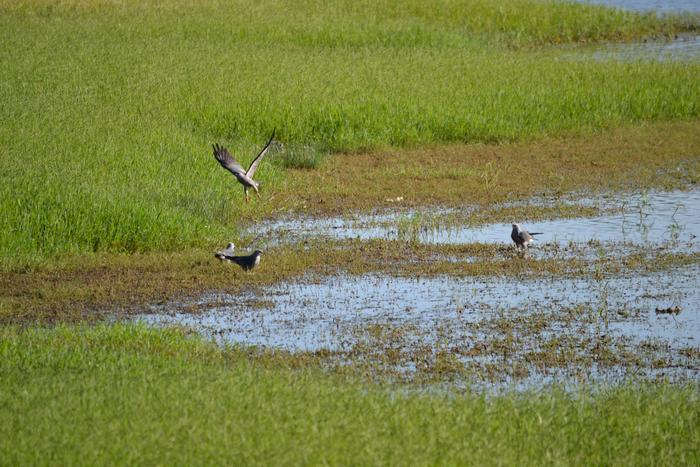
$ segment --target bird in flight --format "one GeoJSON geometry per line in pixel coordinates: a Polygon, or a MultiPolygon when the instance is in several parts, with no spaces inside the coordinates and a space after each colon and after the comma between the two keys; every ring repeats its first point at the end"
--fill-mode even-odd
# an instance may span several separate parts
{"type": "Polygon", "coordinates": [[[531,233],[521,229],[520,225],[513,223],[512,226],[511,238],[518,248],[527,248],[529,243],[534,241],[534,235],[540,235],[543,233],[537,232],[533,232],[531,233]]]}
{"type": "Polygon", "coordinates": [[[251,163],[248,169],[244,170],[243,168],[229,152],[226,148],[217,144],[212,145],[215,158],[224,168],[231,172],[244,187],[245,197],[247,203],[249,200],[248,191],[251,187],[260,199],[259,190],[259,183],[252,179],[254,174],[263,157],[269,149],[272,143],[275,133],[273,129],[272,135],[267,143],[251,163]]]}
{"type": "Polygon", "coordinates": [[[215,252],[215,256],[222,261],[228,261],[237,264],[243,268],[243,270],[247,271],[251,270],[259,264],[262,253],[260,250],[256,250],[250,255],[234,256],[224,250],[224,251],[215,252]]]}

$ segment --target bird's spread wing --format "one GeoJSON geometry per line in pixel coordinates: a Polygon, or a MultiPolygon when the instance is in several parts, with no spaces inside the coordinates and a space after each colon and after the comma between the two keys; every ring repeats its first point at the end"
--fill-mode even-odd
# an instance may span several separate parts
{"type": "Polygon", "coordinates": [[[536,235],[540,235],[544,233],[539,232],[529,232],[529,234],[533,236],[536,235]]]}
{"type": "Polygon", "coordinates": [[[263,157],[269,149],[273,140],[275,133],[274,129],[271,136],[267,143],[261,151],[252,162],[246,173],[247,177],[253,178],[255,172],[259,164],[263,157]]]}
{"type": "Polygon", "coordinates": [[[213,152],[216,159],[222,166],[233,173],[246,174],[243,168],[224,147],[214,144],[213,147],[213,152]]]}

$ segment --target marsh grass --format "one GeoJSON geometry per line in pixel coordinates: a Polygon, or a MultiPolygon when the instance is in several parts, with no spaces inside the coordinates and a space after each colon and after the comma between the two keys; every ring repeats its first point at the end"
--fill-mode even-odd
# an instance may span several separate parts
{"type": "Polygon", "coordinates": [[[223,463],[402,464],[409,458],[412,464],[540,464],[544,458],[553,463],[609,464],[622,462],[691,465],[698,463],[700,439],[697,388],[662,385],[628,386],[569,394],[554,389],[540,394],[421,393],[363,384],[352,378],[329,377],[280,353],[253,358],[243,349],[222,349],[180,331],[119,324],[110,326],[39,328],[0,327],[0,457],[12,465],[53,463],[79,465],[138,463],[193,464],[205,459],[223,463]]]}
{"type": "MultiPolygon", "coordinates": [[[[677,122],[670,124],[646,124],[639,127],[613,130],[595,135],[540,138],[532,141],[503,144],[475,145],[457,145],[334,156],[318,171],[297,171],[290,177],[289,186],[303,204],[306,212],[321,214],[342,214],[350,210],[366,211],[371,207],[395,207],[428,206],[456,207],[464,211],[476,209],[471,221],[483,222],[497,210],[504,214],[510,207],[494,208],[495,203],[525,202],[542,195],[554,197],[571,193],[626,191],[650,188],[665,190],[690,187],[697,184],[700,176],[700,160],[696,157],[700,148],[700,124],[693,122],[677,122]],[[387,201],[402,197],[402,202],[394,203],[387,201]]],[[[570,210],[562,207],[563,216],[570,210]]]]}
{"type": "MultiPolygon", "coordinates": [[[[444,322],[427,328],[411,323],[396,324],[389,321],[358,325],[352,329],[350,343],[331,355],[315,354],[327,360],[326,367],[342,374],[360,373],[375,381],[390,381],[413,385],[437,384],[442,383],[463,385],[467,382],[485,382],[487,387],[507,387],[514,380],[529,388],[544,388],[549,378],[576,384],[595,381],[618,384],[622,381],[649,381],[660,376],[659,369],[676,382],[692,381],[698,354],[659,338],[637,340],[609,332],[607,303],[601,302],[553,309],[541,304],[527,310],[504,310],[497,307],[481,309],[485,317],[475,320],[444,322]],[[680,372],[673,374],[674,368],[683,368],[680,372]]],[[[629,318],[630,313],[618,309],[616,321],[629,318]]],[[[635,317],[645,312],[636,310],[635,317]]]]}
{"type": "MultiPolygon", "coordinates": [[[[284,192],[283,186],[302,180],[289,167],[315,168],[325,152],[347,152],[468,142],[503,142],[571,132],[582,132],[648,121],[694,119],[700,110],[699,65],[691,63],[585,62],[563,59],[560,52],[540,45],[570,41],[626,40],[651,35],[667,36],[691,28],[688,19],[614,11],[598,6],[528,0],[492,2],[446,1],[429,7],[420,2],[335,2],[330,6],[313,2],[176,2],[48,1],[0,2],[0,211],[0,256],[3,261],[32,261],[67,253],[160,251],[217,241],[236,231],[242,223],[273,213],[301,191],[284,192]],[[209,148],[215,142],[226,145],[246,165],[275,126],[279,140],[290,148],[278,163],[262,163],[258,175],[269,202],[243,204],[241,187],[214,163],[209,148]]],[[[494,189],[505,174],[500,166],[480,174],[485,184],[494,189]]],[[[444,176],[459,181],[470,174],[454,167],[444,176]]]]}
{"type": "Polygon", "coordinates": [[[289,143],[291,144],[282,145],[277,151],[273,152],[272,157],[273,162],[287,169],[317,169],[326,157],[328,152],[320,147],[315,147],[311,145],[307,144],[289,143]]]}

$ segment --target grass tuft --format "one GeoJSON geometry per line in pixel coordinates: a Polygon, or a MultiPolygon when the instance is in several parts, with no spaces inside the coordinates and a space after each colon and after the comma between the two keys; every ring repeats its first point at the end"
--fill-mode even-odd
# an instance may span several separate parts
{"type": "Polygon", "coordinates": [[[320,148],[305,144],[291,143],[281,147],[273,156],[273,161],[277,164],[286,169],[317,169],[323,161],[327,155],[327,152],[320,148]]]}

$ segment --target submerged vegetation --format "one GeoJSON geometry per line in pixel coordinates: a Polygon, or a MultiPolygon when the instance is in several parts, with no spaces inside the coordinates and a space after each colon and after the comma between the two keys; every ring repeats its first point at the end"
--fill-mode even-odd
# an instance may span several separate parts
{"type": "MultiPolygon", "coordinates": [[[[288,167],[317,168],[323,153],[370,151],[381,159],[386,149],[531,140],[547,136],[582,134],[654,121],[695,120],[700,112],[700,67],[697,63],[640,61],[628,62],[573,60],[548,44],[640,39],[650,36],[668,36],[697,27],[695,18],[633,13],[585,4],[529,0],[508,1],[380,2],[239,2],[138,2],[29,0],[0,2],[0,211],[0,261],[25,263],[65,254],[154,251],[209,245],[235,233],[241,223],[288,208],[304,209],[297,196],[307,190],[333,190],[333,183],[312,184],[288,167]],[[243,205],[230,179],[217,171],[209,150],[214,141],[228,146],[245,165],[274,126],[284,147],[277,163],[261,164],[259,175],[267,202],[243,205]]],[[[478,176],[491,191],[512,168],[490,159],[490,172],[470,173],[463,168],[444,174],[449,181],[478,176]]],[[[335,173],[346,173],[341,158],[333,158],[335,173]]],[[[426,195],[413,202],[428,204],[444,200],[426,195]]],[[[470,185],[459,196],[471,200],[470,185]]],[[[544,186],[557,189],[555,176],[544,186]]],[[[557,154],[566,165],[569,152],[557,154]]],[[[696,140],[687,145],[697,155],[696,140]]]]}

